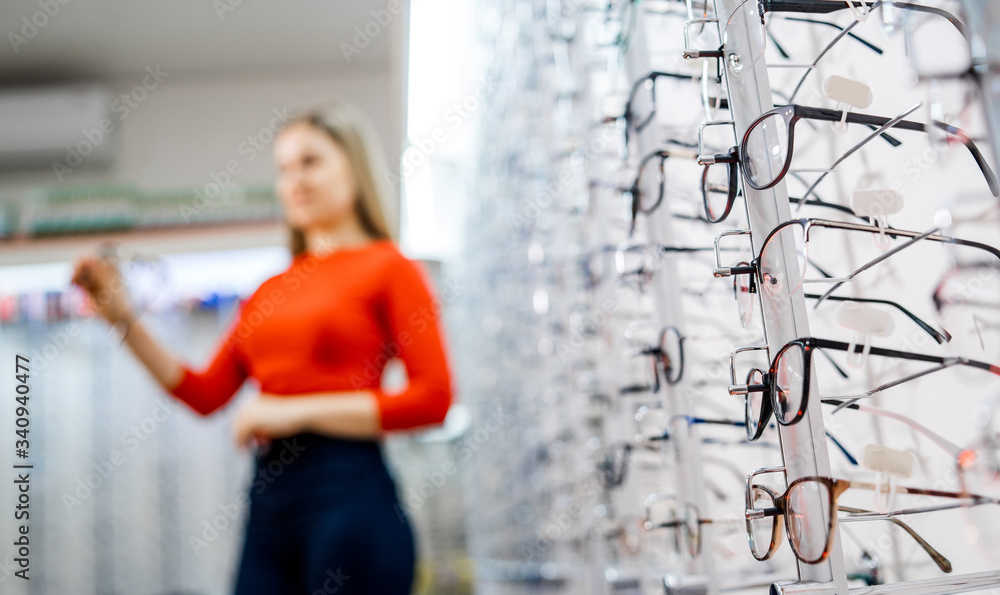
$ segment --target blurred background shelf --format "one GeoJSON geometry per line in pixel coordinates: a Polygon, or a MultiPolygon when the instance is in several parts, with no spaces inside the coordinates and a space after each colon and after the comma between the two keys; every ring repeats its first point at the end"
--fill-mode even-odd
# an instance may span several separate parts
{"type": "Polygon", "coordinates": [[[50,263],[70,261],[79,253],[93,248],[102,242],[109,241],[126,244],[145,254],[157,255],[286,245],[287,234],[284,224],[278,219],[260,221],[195,224],[165,227],[139,227],[118,231],[54,236],[34,237],[24,235],[12,237],[0,242],[0,266],[50,263]]]}

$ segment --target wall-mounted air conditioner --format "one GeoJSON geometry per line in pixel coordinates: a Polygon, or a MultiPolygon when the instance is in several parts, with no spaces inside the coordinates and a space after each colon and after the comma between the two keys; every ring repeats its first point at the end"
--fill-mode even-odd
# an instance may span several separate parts
{"type": "Polygon", "coordinates": [[[116,154],[117,131],[120,121],[112,112],[114,96],[110,88],[97,85],[74,85],[68,86],[9,88],[0,90],[0,169],[50,169],[59,177],[59,172],[81,168],[108,165],[116,154]]]}

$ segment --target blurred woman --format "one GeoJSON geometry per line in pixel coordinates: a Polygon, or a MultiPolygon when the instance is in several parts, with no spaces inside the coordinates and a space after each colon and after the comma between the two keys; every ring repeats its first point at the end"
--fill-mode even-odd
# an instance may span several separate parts
{"type": "Polygon", "coordinates": [[[442,423],[451,403],[452,387],[436,303],[424,270],[401,254],[391,238],[381,206],[381,160],[368,122],[354,107],[340,103],[295,118],[275,138],[273,150],[277,172],[277,190],[289,231],[291,260],[287,269],[263,282],[240,306],[208,364],[198,371],[164,351],[133,312],[115,267],[92,255],[83,256],[76,261],[72,281],[86,290],[97,313],[111,324],[123,327],[129,348],[166,390],[203,416],[223,408],[249,376],[259,382],[260,392],[237,415],[232,430],[237,444],[256,447],[257,468],[248,492],[249,515],[235,591],[236,595],[284,595],[317,593],[403,595],[410,593],[414,575],[415,541],[410,521],[399,503],[395,484],[384,463],[380,438],[386,432],[442,423]],[[405,363],[409,384],[403,392],[388,394],[380,388],[381,371],[390,358],[398,358],[405,363]]]}

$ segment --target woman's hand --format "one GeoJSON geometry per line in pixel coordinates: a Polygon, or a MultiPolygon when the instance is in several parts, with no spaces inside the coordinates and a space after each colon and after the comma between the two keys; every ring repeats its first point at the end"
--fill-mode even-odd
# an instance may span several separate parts
{"type": "Polygon", "coordinates": [[[71,281],[86,291],[90,299],[92,308],[103,318],[113,325],[130,315],[131,308],[127,294],[127,289],[117,269],[112,264],[95,254],[86,254],[77,258],[74,265],[71,281]]]}
{"type": "Polygon", "coordinates": [[[305,418],[304,408],[300,397],[290,397],[274,395],[267,393],[260,393],[238,412],[233,424],[233,437],[238,447],[249,447],[253,442],[266,443],[274,439],[289,437],[302,431],[305,418]]]}

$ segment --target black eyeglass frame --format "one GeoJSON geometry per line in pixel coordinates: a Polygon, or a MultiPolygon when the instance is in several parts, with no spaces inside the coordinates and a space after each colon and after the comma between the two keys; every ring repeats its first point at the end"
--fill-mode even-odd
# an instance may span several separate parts
{"type": "MultiPolygon", "coordinates": [[[[873,126],[884,126],[894,118],[851,112],[844,113],[838,110],[802,106],[797,104],[774,108],[762,114],[747,127],[739,146],[739,156],[742,178],[752,188],[759,190],[769,189],[781,182],[790,169],[794,150],[794,126],[801,119],[835,122],[845,121],[849,123],[873,126]],[[747,148],[748,142],[756,127],[774,116],[782,117],[785,125],[787,137],[784,163],[779,173],[769,183],[759,184],[752,179],[755,166],[751,163],[747,148]]],[[[958,137],[972,155],[983,175],[994,197],[1000,196],[1000,186],[994,173],[979,149],[963,130],[939,121],[933,121],[934,125],[949,134],[958,137]]],[[[892,127],[906,130],[926,132],[926,124],[905,120],[900,120],[892,127]]]]}
{"type": "MultiPolygon", "coordinates": [[[[760,384],[734,385],[729,388],[730,395],[745,395],[745,407],[748,440],[754,441],[760,438],[772,414],[778,425],[790,426],[799,422],[807,411],[811,381],[812,353],[818,349],[825,349],[851,352],[851,345],[845,342],[809,337],[804,337],[790,341],[781,347],[771,361],[768,371],[764,373],[760,384]],[[803,367],[801,374],[803,381],[799,406],[790,419],[785,419],[773,413],[779,401],[781,389],[774,380],[777,376],[779,363],[787,352],[795,347],[802,350],[803,367]],[[751,401],[748,394],[755,392],[767,392],[770,398],[762,400],[760,414],[756,422],[756,428],[752,430],[753,417],[751,401]]],[[[871,355],[946,365],[962,365],[982,369],[1000,376],[1000,366],[959,357],[945,357],[874,347],[869,347],[868,353],[871,355]]],[[[864,350],[864,345],[854,344],[854,353],[860,353],[864,350]]]]}

